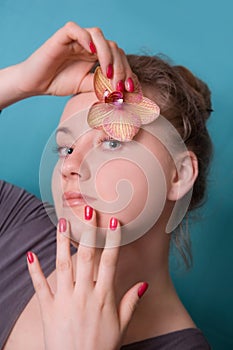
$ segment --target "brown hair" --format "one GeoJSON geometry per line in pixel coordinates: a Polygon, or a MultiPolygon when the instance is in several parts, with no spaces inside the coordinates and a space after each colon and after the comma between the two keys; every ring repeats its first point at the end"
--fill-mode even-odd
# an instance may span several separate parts
{"type": "MultiPolygon", "coordinates": [[[[210,115],[211,111],[211,96],[209,88],[205,83],[195,76],[186,68],[182,66],[174,66],[165,60],[157,56],[147,56],[127,55],[129,63],[133,71],[137,76],[141,84],[143,89],[149,88],[150,94],[149,98],[153,99],[159,106],[161,110],[161,114],[169,120],[176,128],[184,141],[187,148],[195,153],[198,160],[199,173],[193,188],[193,193],[189,208],[189,211],[198,207],[202,204],[205,197],[207,176],[210,162],[212,155],[212,143],[206,126],[206,122],[210,115]]],[[[192,259],[189,235],[181,227],[173,233],[173,238],[187,266],[189,266],[192,259]]]]}

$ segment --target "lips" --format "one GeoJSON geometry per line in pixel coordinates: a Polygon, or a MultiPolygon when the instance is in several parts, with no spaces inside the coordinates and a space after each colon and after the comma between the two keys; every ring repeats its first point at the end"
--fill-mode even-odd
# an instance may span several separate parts
{"type": "Polygon", "coordinates": [[[63,195],[63,206],[66,207],[72,207],[85,205],[94,200],[94,198],[80,193],[81,192],[65,192],[63,195]]]}

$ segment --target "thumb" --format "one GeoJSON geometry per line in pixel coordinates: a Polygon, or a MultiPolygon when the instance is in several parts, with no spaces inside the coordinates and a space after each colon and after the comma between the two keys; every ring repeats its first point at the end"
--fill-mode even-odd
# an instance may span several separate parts
{"type": "Polygon", "coordinates": [[[91,92],[93,91],[94,93],[94,85],[93,78],[94,74],[92,73],[90,73],[86,75],[82,81],[79,88],[79,92],[91,92]]]}
{"type": "Polygon", "coordinates": [[[140,299],[144,294],[148,288],[148,283],[144,282],[140,282],[135,285],[129,290],[126,293],[123,297],[120,303],[119,307],[119,311],[120,325],[123,332],[127,327],[131,319],[140,299]]]}

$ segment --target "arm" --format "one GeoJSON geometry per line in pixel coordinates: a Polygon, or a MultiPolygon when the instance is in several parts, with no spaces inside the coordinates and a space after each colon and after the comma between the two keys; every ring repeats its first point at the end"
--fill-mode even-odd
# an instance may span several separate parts
{"type": "Polygon", "coordinates": [[[106,40],[101,30],[97,28],[84,29],[80,27],[75,23],[70,22],[60,29],[26,60],[16,65],[0,70],[0,109],[4,108],[11,104],[27,97],[46,94],[60,96],[70,95],[93,90],[91,69],[95,62],[99,61],[103,73],[111,79],[113,86],[117,87],[118,81],[123,81],[127,90],[132,91],[132,85],[127,84],[128,79],[134,77],[123,51],[113,42],[106,40]]]}
{"type": "Polygon", "coordinates": [[[20,74],[19,73],[19,65],[13,65],[15,66],[8,67],[4,69],[0,70],[0,110],[18,101],[27,97],[29,97],[29,94],[25,93],[22,90],[21,92],[17,83],[16,83],[19,78],[20,74]]]}

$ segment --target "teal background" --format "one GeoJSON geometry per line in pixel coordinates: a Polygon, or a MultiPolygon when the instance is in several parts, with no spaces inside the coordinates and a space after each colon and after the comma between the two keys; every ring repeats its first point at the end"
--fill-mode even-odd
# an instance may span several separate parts
{"type": "MultiPolygon", "coordinates": [[[[206,204],[198,213],[200,217],[191,227],[193,245],[194,267],[190,272],[172,267],[172,273],[178,292],[197,325],[203,330],[214,350],[233,349],[233,253],[233,205],[232,201],[233,189],[233,100],[232,96],[233,60],[233,26],[232,21],[233,3],[229,1],[198,0],[194,1],[182,0],[117,1],[71,0],[62,1],[56,0],[0,0],[0,68],[22,61],[60,27],[70,20],[75,21],[84,27],[100,26],[107,38],[114,40],[129,53],[140,53],[143,49],[150,53],[163,53],[169,56],[175,63],[185,65],[209,84],[212,91],[214,111],[208,125],[215,147],[215,154],[209,179],[209,190],[206,204]]],[[[49,97],[35,97],[16,104],[4,110],[0,118],[0,178],[23,187],[39,196],[38,173],[41,155],[46,142],[56,125],[67,98],[49,97]]]]}

